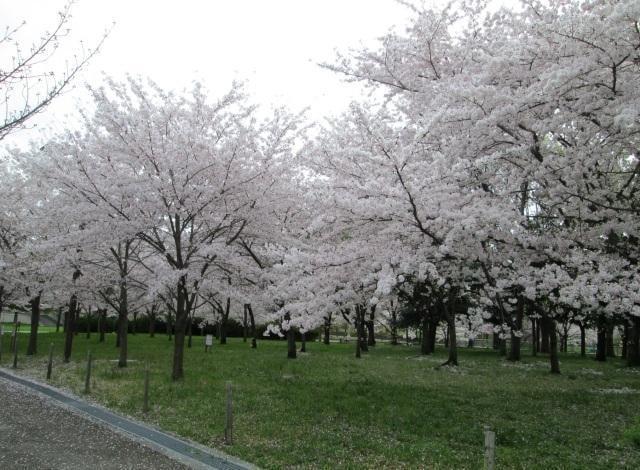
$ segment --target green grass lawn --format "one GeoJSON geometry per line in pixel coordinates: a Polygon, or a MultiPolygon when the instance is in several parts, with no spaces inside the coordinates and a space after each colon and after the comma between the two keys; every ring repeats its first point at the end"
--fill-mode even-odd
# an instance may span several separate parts
{"type": "MultiPolygon", "coordinates": [[[[81,394],[84,384],[84,361],[89,347],[95,357],[92,398],[104,405],[209,446],[223,447],[225,381],[234,383],[235,443],[223,450],[266,468],[483,468],[483,425],[490,425],[497,433],[497,468],[640,468],[640,449],[628,436],[640,416],[640,370],[625,368],[618,359],[604,364],[574,356],[561,356],[562,376],[551,376],[545,357],[527,357],[517,365],[498,358],[492,350],[460,350],[460,368],[433,369],[446,358],[442,348],[432,357],[420,357],[415,347],[378,345],[360,360],[353,358],[353,344],[330,344],[308,343],[308,353],[288,361],[285,341],[261,341],[256,351],[237,338],[204,354],[201,338],[194,337],[194,348],[186,351],[185,381],[175,384],[169,380],[172,345],[163,334],[151,340],[145,335],[130,336],[130,367],[118,370],[114,335],[109,335],[106,343],[99,345],[95,334],[88,340],[80,333],[74,342],[74,364],[61,364],[62,334],[42,334],[39,355],[33,358],[20,357],[19,372],[44,380],[48,345],[53,340],[56,353],[52,383],[81,394]],[[141,413],[144,363],[151,363],[152,409],[146,416],[141,413]]],[[[9,367],[8,337],[4,335],[2,365],[9,367]]]]}
{"type": "MultiPolygon", "coordinates": [[[[55,326],[51,326],[39,325],[38,329],[38,333],[52,333],[56,330],[55,326]]],[[[14,330],[14,323],[4,323],[2,324],[5,334],[5,335],[14,330]]],[[[21,323],[18,332],[21,333],[30,333],[31,327],[30,329],[30,324],[21,323]]]]}

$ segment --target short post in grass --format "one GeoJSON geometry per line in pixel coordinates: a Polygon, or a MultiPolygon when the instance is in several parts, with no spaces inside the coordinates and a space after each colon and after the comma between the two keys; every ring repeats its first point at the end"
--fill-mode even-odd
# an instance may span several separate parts
{"type": "Polygon", "coordinates": [[[17,369],[18,357],[18,337],[16,332],[15,336],[14,343],[13,355],[14,354],[12,367],[15,369],[17,369]]]}
{"type": "Polygon", "coordinates": [[[90,350],[89,349],[87,356],[87,364],[85,382],[84,394],[89,394],[90,392],[91,371],[92,363],[92,355],[90,350]]]}
{"type": "Polygon", "coordinates": [[[226,445],[232,445],[233,441],[233,420],[232,397],[232,387],[231,382],[226,382],[226,416],[225,429],[224,440],[226,445]]]}
{"type": "Polygon", "coordinates": [[[484,426],[484,470],[494,470],[495,466],[495,433],[491,430],[489,426],[484,426]]]}
{"type": "Polygon", "coordinates": [[[54,344],[52,343],[50,344],[48,360],[47,369],[46,379],[49,380],[51,379],[52,371],[53,356],[53,352],[54,344]]]}
{"type": "Polygon", "coordinates": [[[145,368],[144,375],[144,383],[143,406],[143,412],[146,413],[149,411],[149,389],[150,375],[149,364],[147,363],[145,368]]]}

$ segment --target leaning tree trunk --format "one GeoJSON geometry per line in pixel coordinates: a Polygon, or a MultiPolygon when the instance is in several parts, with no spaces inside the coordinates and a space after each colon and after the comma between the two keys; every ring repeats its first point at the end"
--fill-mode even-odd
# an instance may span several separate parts
{"type": "Polygon", "coordinates": [[[559,364],[556,325],[554,320],[547,317],[546,320],[548,323],[550,354],[550,359],[551,373],[556,374],[560,374],[560,369],[559,364]]]}
{"type": "Polygon", "coordinates": [[[508,359],[511,361],[520,361],[521,357],[521,343],[522,327],[524,312],[524,298],[520,294],[517,300],[515,320],[513,327],[511,330],[511,346],[508,359]]]}
{"type": "Polygon", "coordinates": [[[60,329],[61,319],[62,315],[63,307],[59,307],[56,321],[56,333],[58,333],[60,329]]]}
{"type": "Polygon", "coordinates": [[[68,309],[65,315],[65,333],[64,356],[64,362],[69,363],[72,351],[72,346],[75,327],[75,322],[77,306],[77,298],[76,294],[73,294],[70,299],[68,309]]]}
{"type": "Polygon", "coordinates": [[[37,296],[30,300],[31,312],[31,327],[29,341],[27,350],[26,355],[35,355],[37,352],[37,339],[38,329],[40,318],[40,293],[37,296]]]}
{"type": "Polygon", "coordinates": [[[253,349],[257,348],[257,333],[254,315],[252,309],[251,304],[246,304],[247,312],[248,312],[251,326],[251,336],[252,334],[251,348],[253,349]]]}

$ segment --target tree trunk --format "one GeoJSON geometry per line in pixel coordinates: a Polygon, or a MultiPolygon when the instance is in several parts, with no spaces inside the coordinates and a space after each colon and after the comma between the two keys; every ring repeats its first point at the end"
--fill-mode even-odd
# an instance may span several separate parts
{"type": "Polygon", "coordinates": [[[59,333],[61,321],[62,311],[63,311],[63,307],[59,307],[56,321],[56,333],[59,333]]]}
{"type": "Polygon", "coordinates": [[[254,315],[252,309],[251,304],[246,304],[251,326],[251,330],[252,340],[251,348],[253,349],[257,348],[257,333],[254,315]]]}
{"type": "Polygon", "coordinates": [[[68,309],[65,316],[65,326],[66,324],[64,351],[64,363],[69,363],[71,355],[73,339],[75,327],[75,321],[77,305],[77,298],[76,294],[73,294],[70,299],[68,309]]]}
{"type": "Polygon", "coordinates": [[[247,312],[246,305],[245,306],[243,313],[243,342],[247,343],[248,331],[247,312]]]}
{"type": "Polygon", "coordinates": [[[606,361],[606,326],[605,322],[603,318],[599,318],[597,324],[597,338],[596,355],[595,359],[602,362],[606,361]]]}
{"type": "Polygon", "coordinates": [[[305,333],[301,333],[301,347],[300,352],[302,353],[306,353],[306,337],[305,333]]]}
{"type": "Polygon", "coordinates": [[[614,342],[614,328],[613,321],[609,320],[606,327],[606,353],[607,357],[614,358],[616,357],[615,353],[614,342]]]}
{"type": "Polygon", "coordinates": [[[186,278],[182,277],[179,281],[177,287],[175,325],[175,332],[173,358],[172,377],[173,382],[183,379],[184,375],[183,358],[184,360],[184,350],[186,323],[188,313],[186,309],[186,300],[187,302],[185,287],[186,278]]]}
{"type": "Polygon", "coordinates": [[[448,345],[448,358],[444,365],[454,366],[458,366],[457,346],[456,327],[455,314],[456,316],[456,299],[457,289],[450,289],[446,306],[447,329],[448,345]]]}
{"type": "Polygon", "coordinates": [[[367,342],[368,346],[375,346],[376,344],[374,326],[374,319],[376,307],[374,304],[369,310],[369,321],[366,322],[366,326],[368,331],[367,342]]]}
{"type": "Polygon", "coordinates": [[[430,319],[429,323],[428,334],[429,332],[428,345],[428,349],[430,354],[435,352],[435,348],[436,340],[438,325],[438,321],[437,321],[430,319]]]}
{"type": "Polygon", "coordinates": [[[552,319],[547,317],[546,320],[548,323],[549,340],[550,344],[550,359],[551,373],[556,374],[560,374],[559,360],[558,356],[558,352],[557,337],[555,321],[552,319]]]}
{"type": "Polygon", "coordinates": [[[392,305],[391,318],[391,345],[395,345],[394,346],[399,344],[398,339],[397,317],[397,314],[395,310],[392,305]]]}
{"type": "Polygon", "coordinates": [[[499,350],[500,346],[500,334],[494,331],[492,337],[492,348],[495,350],[499,350]]]}
{"type": "MultiPolygon", "coordinates": [[[[361,352],[360,329],[360,317],[358,307],[357,305],[356,308],[355,323],[356,335],[357,337],[355,342],[356,344],[356,348],[355,357],[357,358],[361,358],[361,352]]],[[[408,329],[407,331],[407,344],[408,342],[408,329]]]]}
{"type": "Polygon", "coordinates": [[[627,365],[634,367],[640,367],[640,318],[634,316],[630,318],[631,324],[629,331],[627,343],[627,365]]]}
{"type": "Polygon", "coordinates": [[[137,311],[132,312],[133,320],[131,324],[131,333],[132,335],[136,335],[137,331],[136,329],[137,327],[137,318],[138,314],[137,311]]]}
{"type": "Polygon", "coordinates": [[[120,313],[118,313],[118,317],[116,319],[116,325],[115,329],[116,335],[116,342],[115,344],[116,348],[120,348],[121,340],[121,335],[120,330],[121,332],[120,321],[120,313]]]}
{"type": "Polygon", "coordinates": [[[40,317],[40,293],[37,296],[30,300],[31,312],[31,327],[29,341],[27,350],[26,355],[33,355],[37,354],[37,339],[38,329],[40,317]]]}
{"type": "Polygon", "coordinates": [[[90,339],[91,327],[91,308],[90,306],[87,310],[86,323],[86,339],[90,339]]]}
{"type": "Polygon", "coordinates": [[[189,315],[187,322],[188,341],[187,346],[188,348],[192,348],[192,329],[193,331],[192,324],[192,315],[189,315]]]}
{"type": "Polygon", "coordinates": [[[118,367],[122,368],[127,367],[128,341],[128,313],[125,307],[119,315],[118,325],[119,351],[118,367]]]}
{"type": "Polygon", "coordinates": [[[220,323],[220,339],[219,343],[222,345],[227,343],[227,323],[230,311],[230,297],[227,297],[226,306],[225,310],[222,314],[222,317],[220,323]]]}
{"type": "MultiPolygon", "coordinates": [[[[289,327],[286,334],[288,347],[287,356],[290,359],[295,359],[297,356],[296,350],[295,333],[294,329],[289,322],[289,327]]],[[[286,321],[290,322],[290,314],[286,312],[285,319],[286,321]]]]}
{"type": "Polygon", "coordinates": [[[156,318],[156,313],[153,307],[150,313],[149,314],[149,334],[151,338],[155,338],[156,318]]]}
{"type": "Polygon", "coordinates": [[[535,318],[531,318],[531,326],[532,330],[531,337],[532,350],[531,348],[532,356],[537,356],[537,329],[536,324],[537,322],[535,318]]]}
{"type": "Polygon", "coordinates": [[[507,343],[506,338],[500,338],[499,341],[499,356],[507,356],[507,343]]]}
{"type": "Polygon", "coordinates": [[[586,336],[585,327],[584,325],[581,321],[578,325],[580,330],[580,354],[583,359],[586,355],[586,336]]]}
{"type": "Polygon", "coordinates": [[[514,324],[511,330],[511,347],[509,353],[509,361],[520,361],[521,357],[521,343],[522,327],[524,312],[524,298],[520,294],[517,299],[516,312],[514,324]]]}
{"type": "Polygon", "coordinates": [[[324,317],[324,337],[323,342],[326,346],[330,344],[330,336],[331,320],[330,316],[326,316],[328,317],[324,317]]]}
{"type": "Polygon", "coordinates": [[[549,344],[550,339],[549,337],[551,332],[549,330],[549,321],[542,320],[541,325],[540,331],[541,335],[540,353],[550,353],[550,342],[549,344]]]}
{"type": "Polygon", "coordinates": [[[427,355],[431,353],[429,342],[430,337],[429,324],[429,320],[427,315],[425,314],[422,320],[422,325],[421,352],[422,355],[427,355]]]}
{"type": "Polygon", "coordinates": [[[358,326],[357,331],[358,337],[358,341],[360,344],[360,348],[362,352],[368,352],[366,329],[365,320],[365,306],[356,306],[356,315],[358,318],[358,326]]]}
{"type": "Polygon", "coordinates": [[[102,308],[99,312],[99,342],[102,343],[105,341],[105,334],[107,326],[107,320],[106,316],[107,310],[102,308]]]}
{"type": "Polygon", "coordinates": [[[624,359],[628,358],[627,357],[627,344],[628,340],[629,330],[627,323],[625,322],[623,326],[621,341],[622,345],[621,356],[624,359]]]}

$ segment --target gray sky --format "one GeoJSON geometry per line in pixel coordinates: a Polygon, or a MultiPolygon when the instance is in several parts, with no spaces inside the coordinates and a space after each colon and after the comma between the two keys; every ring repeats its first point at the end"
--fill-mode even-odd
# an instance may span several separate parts
{"type": "MultiPolygon", "coordinates": [[[[118,79],[127,73],[149,77],[165,88],[178,89],[189,87],[193,80],[200,80],[213,96],[226,92],[234,78],[248,81],[248,89],[255,102],[265,105],[287,105],[295,111],[309,106],[313,118],[340,112],[350,100],[358,96],[358,86],[343,83],[338,76],[317,66],[317,62],[333,60],[335,48],[343,51],[361,44],[371,45],[392,26],[403,27],[410,15],[409,10],[392,0],[187,0],[176,1],[157,0],[80,0],[73,8],[70,39],[64,42],[79,50],[81,40],[87,45],[95,44],[102,31],[115,21],[115,26],[99,55],[93,59],[72,90],[52,105],[37,121],[38,129],[20,132],[3,143],[23,143],[30,139],[42,139],[54,129],[61,129],[67,119],[73,120],[73,111],[85,94],[82,82],[101,83],[102,71],[118,79]]],[[[56,12],[63,6],[63,0],[0,1],[0,16],[6,26],[28,21],[19,40],[28,44],[41,33],[55,24],[56,12]]]]}

